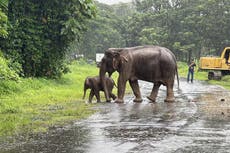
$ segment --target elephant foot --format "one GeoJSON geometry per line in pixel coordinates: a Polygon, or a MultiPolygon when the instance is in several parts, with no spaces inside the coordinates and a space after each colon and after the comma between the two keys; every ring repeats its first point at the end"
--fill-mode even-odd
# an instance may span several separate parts
{"type": "Polygon", "coordinates": [[[105,101],[108,102],[108,103],[112,101],[110,99],[105,101]]]}
{"type": "Polygon", "coordinates": [[[141,98],[135,98],[133,101],[138,103],[139,101],[139,103],[143,101],[143,99],[141,98]]]}
{"type": "Polygon", "coordinates": [[[114,101],[117,97],[113,94],[112,93],[111,97],[114,101]]]}
{"type": "Polygon", "coordinates": [[[149,96],[146,97],[152,102],[155,102],[156,98],[153,98],[149,96]]]}
{"type": "Polygon", "coordinates": [[[163,101],[166,102],[170,102],[168,103],[175,102],[175,98],[167,98],[163,101]]]}
{"type": "Polygon", "coordinates": [[[100,103],[101,101],[101,99],[97,99],[97,103],[100,103]]]}
{"type": "Polygon", "coordinates": [[[124,100],[120,99],[117,99],[113,102],[118,103],[124,103],[124,100]]]}

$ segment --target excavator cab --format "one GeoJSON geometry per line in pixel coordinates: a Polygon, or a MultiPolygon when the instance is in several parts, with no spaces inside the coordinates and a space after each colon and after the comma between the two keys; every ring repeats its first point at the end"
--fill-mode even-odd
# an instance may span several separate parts
{"type": "Polygon", "coordinates": [[[225,47],[221,54],[221,57],[202,57],[200,58],[199,67],[200,70],[208,70],[208,79],[212,80],[213,79],[220,80],[223,75],[229,75],[230,73],[230,47],[225,47]]]}
{"type": "Polygon", "coordinates": [[[226,49],[224,56],[225,60],[226,65],[227,64],[230,64],[229,53],[230,55],[230,49],[226,49]]]}

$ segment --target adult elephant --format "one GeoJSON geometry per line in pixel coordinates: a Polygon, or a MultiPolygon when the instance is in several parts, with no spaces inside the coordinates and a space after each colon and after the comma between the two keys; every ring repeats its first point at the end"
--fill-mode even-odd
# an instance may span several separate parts
{"type": "Polygon", "coordinates": [[[173,53],[168,49],[163,47],[157,46],[137,46],[139,47],[123,48],[109,48],[106,52],[105,50],[104,56],[100,64],[100,77],[102,84],[104,88],[106,100],[109,101],[109,96],[107,87],[105,81],[105,75],[108,71],[110,77],[115,70],[119,73],[118,82],[118,90],[117,99],[114,101],[119,103],[124,102],[123,98],[125,93],[126,83],[128,80],[135,96],[134,102],[141,102],[142,99],[138,83],[138,80],[142,80],[154,83],[150,96],[148,96],[148,99],[155,103],[158,92],[160,86],[163,85],[167,87],[167,96],[164,102],[172,102],[175,100],[173,90],[175,75],[177,75],[177,81],[179,87],[179,80],[178,76],[176,59],[173,53]]]}

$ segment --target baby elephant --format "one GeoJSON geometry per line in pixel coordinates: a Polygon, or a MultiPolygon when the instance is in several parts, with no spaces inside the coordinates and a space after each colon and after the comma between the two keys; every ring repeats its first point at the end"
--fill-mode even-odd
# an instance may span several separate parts
{"type": "MultiPolygon", "coordinates": [[[[102,85],[100,81],[100,77],[98,76],[94,76],[96,77],[88,77],[85,79],[84,86],[84,92],[83,99],[85,98],[86,92],[87,89],[91,89],[89,97],[89,101],[91,104],[93,96],[95,95],[97,100],[97,102],[101,102],[100,97],[99,91],[100,93],[100,91],[104,91],[102,85]]],[[[114,101],[116,98],[116,97],[112,92],[113,88],[115,84],[113,79],[109,77],[104,78],[106,79],[106,83],[109,93],[110,99],[111,97],[114,101]]]]}

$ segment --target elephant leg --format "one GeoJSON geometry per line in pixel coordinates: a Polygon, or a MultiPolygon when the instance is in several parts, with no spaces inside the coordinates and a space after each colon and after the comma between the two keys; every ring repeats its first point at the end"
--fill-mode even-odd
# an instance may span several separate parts
{"type": "Polygon", "coordinates": [[[118,96],[115,101],[117,103],[122,103],[125,101],[123,99],[124,97],[126,85],[127,80],[124,80],[122,76],[121,78],[121,75],[119,75],[118,80],[118,96]]]}
{"type": "Polygon", "coordinates": [[[147,97],[150,101],[155,102],[156,100],[157,95],[159,90],[159,88],[161,84],[159,83],[154,83],[154,85],[150,96],[147,97]]]}
{"type": "Polygon", "coordinates": [[[101,102],[100,98],[100,94],[99,91],[94,91],[97,101],[97,102],[101,102]]]}
{"type": "Polygon", "coordinates": [[[135,80],[133,81],[129,80],[129,83],[131,87],[136,98],[135,97],[134,102],[142,102],[142,100],[139,86],[138,81],[139,80],[135,80]]]}
{"type": "Polygon", "coordinates": [[[100,92],[99,94],[100,90],[99,84],[97,79],[93,79],[95,80],[90,80],[91,84],[91,89],[94,95],[96,96],[97,102],[101,102],[100,97],[100,92]]]}
{"type": "Polygon", "coordinates": [[[117,98],[111,91],[110,96],[114,101],[116,98],[117,98]]]}
{"type": "Polygon", "coordinates": [[[165,100],[163,101],[168,102],[174,102],[175,100],[173,90],[173,84],[175,82],[173,82],[171,83],[170,83],[166,85],[167,91],[167,96],[165,100]]]}
{"type": "Polygon", "coordinates": [[[94,93],[92,89],[90,90],[89,99],[89,103],[91,103],[94,95],[94,93]]]}

